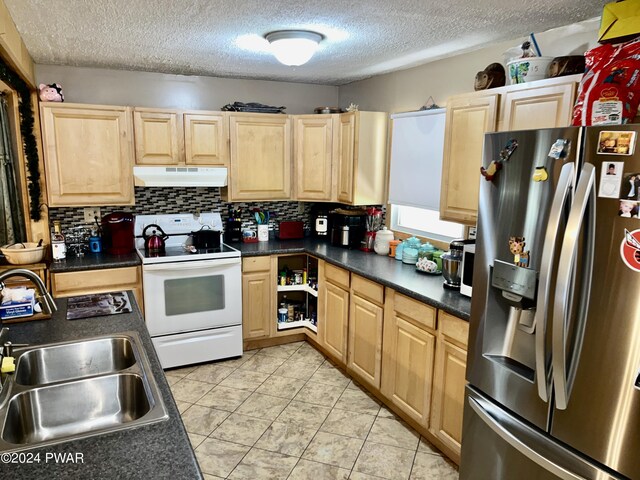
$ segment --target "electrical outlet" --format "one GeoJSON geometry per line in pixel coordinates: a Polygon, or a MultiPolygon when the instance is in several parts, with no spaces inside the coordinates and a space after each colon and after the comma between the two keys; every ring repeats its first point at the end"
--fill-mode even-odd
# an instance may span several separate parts
{"type": "Polygon", "coordinates": [[[94,224],[95,222],[95,218],[96,216],[99,222],[101,218],[100,212],[100,208],[98,207],[87,207],[83,209],[84,215],[84,222],[94,224]]]}

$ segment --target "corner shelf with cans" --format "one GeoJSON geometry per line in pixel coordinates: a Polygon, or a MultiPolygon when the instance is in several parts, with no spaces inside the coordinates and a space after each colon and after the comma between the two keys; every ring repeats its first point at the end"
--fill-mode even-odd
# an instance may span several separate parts
{"type": "Polygon", "coordinates": [[[306,328],[317,333],[317,307],[318,285],[318,260],[305,254],[297,255],[279,256],[278,261],[277,294],[277,330],[281,331],[299,328],[306,328]]]}

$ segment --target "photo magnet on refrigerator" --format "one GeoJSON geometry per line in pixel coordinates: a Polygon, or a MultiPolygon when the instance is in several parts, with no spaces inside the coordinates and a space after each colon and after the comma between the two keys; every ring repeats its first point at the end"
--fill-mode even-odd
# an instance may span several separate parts
{"type": "Polygon", "coordinates": [[[605,198],[620,198],[620,192],[624,169],[624,162],[602,162],[601,167],[601,172],[598,196],[605,198]]]}
{"type": "Polygon", "coordinates": [[[630,173],[624,173],[623,175],[624,179],[622,183],[620,199],[634,201],[640,201],[640,173],[636,172],[630,173]]]}
{"type": "Polygon", "coordinates": [[[633,155],[635,149],[636,137],[636,132],[632,131],[602,131],[599,133],[598,148],[597,153],[603,155],[623,155],[628,156],[633,155]]]}
{"type": "Polygon", "coordinates": [[[548,156],[557,160],[567,157],[570,151],[571,144],[570,140],[566,139],[557,139],[555,143],[552,146],[548,155],[548,156]]]}
{"type": "Polygon", "coordinates": [[[639,212],[638,208],[639,202],[627,200],[620,200],[619,207],[618,216],[625,218],[638,218],[638,212],[639,212]]]}
{"type": "Polygon", "coordinates": [[[620,252],[621,257],[625,264],[631,269],[637,272],[640,272],[640,230],[635,230],[630,232],[625,228],[625,237],[621,243],[620,252]]]}

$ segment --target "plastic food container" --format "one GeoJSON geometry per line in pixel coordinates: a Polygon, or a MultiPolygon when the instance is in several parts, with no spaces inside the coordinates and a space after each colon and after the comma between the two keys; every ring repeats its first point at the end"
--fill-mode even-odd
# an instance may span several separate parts
{"type": "Polygon", "coordinates": [[[38,247],[36,242],[25,242],[5,246],[0,248],[0,252],[10,264],[21,265],[37,263],[43,259],[45,247],[44,245],[38,247]]]}
{"type": "Polygon", "coordinates": [[[535,81],[547,78],[549,66],[554,57],[546,57],[530,57],[513,60],[507,63],[507,69],[511,85],[535,81]]]}

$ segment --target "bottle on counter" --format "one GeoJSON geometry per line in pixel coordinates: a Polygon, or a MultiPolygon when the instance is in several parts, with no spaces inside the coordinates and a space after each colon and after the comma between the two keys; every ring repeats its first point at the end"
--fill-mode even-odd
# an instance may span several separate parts
{"type": "Polygon", "coordinates": [[[54,221],[54,231],[51,242],[52,246],[52,256],[54,261],[57,262],[64,260],[66,257],[66,249],[65,238],[61,230],[61,226],[59,221],[54,221]]]}

